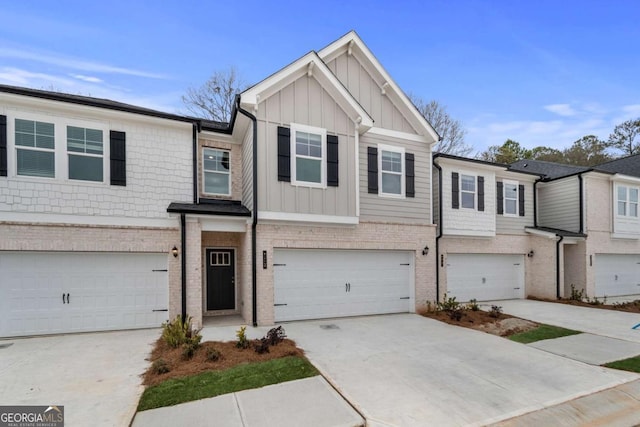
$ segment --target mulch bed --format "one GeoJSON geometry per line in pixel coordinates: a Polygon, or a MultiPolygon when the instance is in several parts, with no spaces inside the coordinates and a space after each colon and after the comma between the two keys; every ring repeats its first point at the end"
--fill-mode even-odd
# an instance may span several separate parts
{"type": "Polygon", "coordinates": [[[452,325],[464,327],[481,331],[495,335],[503,336],[507,336],[526,331],[535,328],[539,324],[502,313],[497,318],[492,316],[489,312],[480,310],[476,311],[468,310],[464,310],[462,319],[458,321],[451,318],[447,312],[443,311],[435,311],[419,313],[424,316],[447,323],[452,325]]]}
{"type": "Polygon", "coordinates": [[[253,348],[256,341],[252,341],[250,346],[245,349],[236,348],[236,341],[224,342],[203,342],[191,360],[185,360],[182,355],[182,347],[174,348],[169,347],[163,339],[159,337],[148,361],[153,362],[162,358],[170,369],[168,373],[158,374],[152,372],[151,367],[143,374],[143,384],[148,386],[155,385],[169,379],[193,375],[207,371],[222,370],[246,363],[259,362],[289,356],[303,356],[303,351],[297,347],[294,341],[286,339],[274,346],[269,347],[269,353],[258,354],[253,348]],[[221,356],[216,362],[207,360],[207,348],[212,348],[220,352],[221,356]]]}

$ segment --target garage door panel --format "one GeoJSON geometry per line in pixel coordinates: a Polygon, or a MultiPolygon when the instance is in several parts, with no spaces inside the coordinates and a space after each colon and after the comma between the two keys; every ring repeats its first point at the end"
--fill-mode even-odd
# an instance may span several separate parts
{"type": "Polygon", "coordinates": [[[595,279],[596,297],[632,295],[640,294],[640,254],[596,254],[595,259],[596,277],[595,279]]]}
{"type": "Polygon", "coordinates": [[[158,327],[167,317],[167,311],[152,312],[168,308],[167,254],[67,253],[3,252],[0,256],[0,266],[4,274],[0,278],[0,336],[13,336],[151,327],[158,327]],[[62,294],[69,294],[69,303],[63,303],[62,294]]]}
{"type": "Polygon", "coordinates": [[[402,312],[409,311],[410,286],[412,282],[413,266],[413,253],[400,251],[326,250],[282,250],[275,249],[274,257],[275,319],[279,321],[402,312]]]}
{"type": "Polygon", "coordinates": [[[494,300],[524,298],[524,255],[498,254],[448,254],[447,259],[447,297],[455,297],[459,301],[468,301],[472,299],[481,300],[494,300]]]}

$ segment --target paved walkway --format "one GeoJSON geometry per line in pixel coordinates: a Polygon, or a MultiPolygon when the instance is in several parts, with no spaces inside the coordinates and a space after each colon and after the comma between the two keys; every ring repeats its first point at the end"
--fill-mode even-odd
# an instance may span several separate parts
{"type": "Polygon", "coordinates": [[[304,379],[269,386],[186,403],[178,405],[139,412],[132,423],[133,427],[214,426],[219,427],[295,427],[303,426],[316,427],[349,427],[364,426],[364,419],[320,376],[304,379]]]}
{"type": "Polygon", "coordinates": [[[640,343],[628,341],[586,333],[576,335],[539,341],[527,345],[562,356],[594,365],[601,365],[612,362],[633,357],[640,355],[640,343]]]}

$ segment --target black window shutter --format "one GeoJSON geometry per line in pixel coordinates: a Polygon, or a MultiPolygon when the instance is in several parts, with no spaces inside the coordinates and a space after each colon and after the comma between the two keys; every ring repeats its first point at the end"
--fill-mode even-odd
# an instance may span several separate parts
{"type": "Polygon", "coordinates": [[[368,159],[368,193],[374,194],[378,194],[378,160],[377,147],[368,147],[367,157],[368,159]]]}
{"type": "Polygon", "coordinates": [[[338,135],[327,135],[327,186],[337,187],[339,184],[338,159],[338,135]]]}
{"type": "Polygon", "coordinates": [[[120,186],[126,186],[126,136],[125,132],[115,131],[111,130],[110,133],[110,181],[111,185],[120,186]]]}
{"type": "Polygon", "coordinates": [[[478,211],[484,211],[484,177],[480,176],[477,177],[478,195],[478,211]]]}
{"type": "Polygon", "coordinates": [[[291,175],[290,166],[291,168],[290,151],[291,144],[290,135],[290,129],[288,128],[278,126],[278,142],[277,140],[278,147],[278,181],[291,182],[291,175]]]}
{"type": "Polygon", "coordinates": [[[497,182],[497,214],[503,214],[504,210],[503,203],[504,203],[503,196],[503,183],[501,182],[497,182]]]}
{"type": "Polygon", "coordinates": [[[7,166],[7,117],[4,115],[0,115],[0,176],[7,176],[8,169],[7,166]]]}
{"type": "Polygon", "coordinates": [[[519,196],[519,216],[525,216],[525,189],[524,185],[520,185],[518,186],[519,196]]]}
{"type": "Polygon", "coordinates": [[[459,174],[455,172],[452,172],[452,208],[455,209],[459,209],[459,174]]]}
{"type": "Polygon", "coordinates": [[[405,186],[405,191],[406,197],[415,197],[415,165],[414,167],[415,159],[413,153],[405,153],[405,164],[406,172],[405,177],[406,181],[405,186]]]}

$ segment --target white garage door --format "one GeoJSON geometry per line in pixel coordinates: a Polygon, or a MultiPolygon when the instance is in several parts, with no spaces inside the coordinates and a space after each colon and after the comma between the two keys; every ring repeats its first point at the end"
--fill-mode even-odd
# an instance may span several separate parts
{"type": "Polygon", "coordinates": [[[515,299],[524,298],[524,255],[470,254],[448,254],[447,259],[447,297],[455,296],[457,301],[467,301],[474,299],[479,301],[488,300],[515,299]]]}
{"type": "Polygon", "coordinates": [[[640,254],[631,255],[609,254],[596,254],[596,296],[600,297],[607,296],[629,295],[640,294],[640,254]]]}
{"type": "Polygon", "coordinates": [[[0,336],[16,336],[153,327],[158,327],[167,319],[168,293],[167,254],[68,253],[0,252],[0,336]]]}
{"type": "Polygon", "coordinates": [[[410,312],[414,267],[414,252],[393,251],[333,250],[276,250],[274,252],[275,320],[280,321],[403,312],[410,312]]]}

